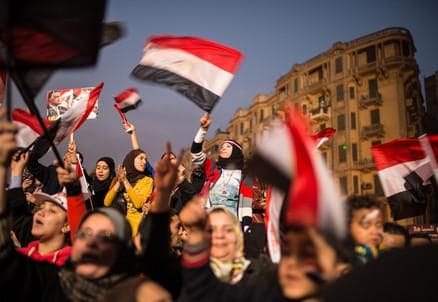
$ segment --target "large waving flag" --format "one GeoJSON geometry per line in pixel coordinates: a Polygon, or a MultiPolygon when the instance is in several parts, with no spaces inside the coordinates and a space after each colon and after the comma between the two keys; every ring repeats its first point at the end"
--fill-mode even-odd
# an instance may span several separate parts
{"type": "Polygon", "coordinates": [[[274,186],[269,192],[267,200],[266,218],[268,245],[271,257],[274,262],[278,262],[280,258],[280,225],[288,226],[293,225],[308,227],[315,227],[323,232],[328,233],[339,239],[343,239],[347,234],[346,215],[339,190],[315,145],[313,139],[307,135],[306,126],[307,124],[302,117],[291,109],[286,109],[286,123],[271,127],[268,134],[257,141],[255,154],[251,163],[251,168],[261,180],[274,186]]]}
{"type": "Polygon", "coordinates": [[[144,54],[140,62],[132,71],[132,75],[137,78],[143,80],[148,80],[159,84],[163,84],[187,97],[203,110],[210,112],[214,107],[216,103],[223,95],[227,87],[230,83],[242,60],[243,54],[237,50],[215,42],[195,37],[160,36],[156,36],[149,39],[144,49],[144,54]]]}
{"type": "Polygon", "coordinates": [[[432,167],[429,159],[426,155],[417,139],[404,138],[396,139],[384,144],[377,145],[372,147],[372,153],[385,196],[387,197],[391,210],[392,217],[397,220],[424,214],[426,206],[426,200],[425,187],[429,179],[433,174],[432,167]]]}

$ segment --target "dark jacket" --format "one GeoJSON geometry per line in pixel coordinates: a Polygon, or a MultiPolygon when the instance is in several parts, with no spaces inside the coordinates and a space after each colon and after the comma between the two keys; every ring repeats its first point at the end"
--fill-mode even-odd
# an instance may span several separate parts
{"type": "Polygon", "coordinates": [[[12,220],[12,230],[15,234],[18,240],[21,244],[21,246],[27,246],[33,239],[31,232],[33,222],[33,218],[32,207],[27,203],[22,187],[15,188],[7,190],[7,200],[9,207],[12,220]]]}

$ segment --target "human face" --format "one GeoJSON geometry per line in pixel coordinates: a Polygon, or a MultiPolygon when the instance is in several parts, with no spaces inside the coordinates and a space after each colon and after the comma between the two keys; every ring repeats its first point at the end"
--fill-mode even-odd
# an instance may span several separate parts
{"type": "Polygon", "coordinates": [[[297,232],[290,232],[285,235],[284,242],[282,245],[282,255],[278,269],[278,278],[284,296],[290,299],[298,299],[313,294],[317,289],[316,283],[310,279],[309,274],[314,273],[319,274],[320,270],[320,267],[317,261],[317,252],[313,242],[306,232],[302,231],[297,232]]]}
{"type": "Polygon", "coordinates": [[[59,105],[61,102],[61,96],[59,92],[53,92],[51,95],[49,102],[53,105],[59,105]]]}
{"type": "Polygon", "coordinates": [[[179,218],[178,215],[173,215],[171,218],[170,225],[171,243],[171,247],[177,248],[181,248],[182,246],[182,238],[181,238],[183,230],[183,227],[179,218]]]}
{"type": "Polygon", "coordinates": [[[108,178],[110,174],[110,170],[108,164],[104,161],[98,161],[96,165],[96,169],[95,171],[96,177],[99,181],[103,181],[107,179],[108,178]]]}
{"type": "Polygon", "coordinates": [[[233,146],[229,143],[223,143],[220,148],[219,153],[219,157],[226,159],[231,157],[232,152],[233,148],[233,146]]]}
{"type": "Polygon", "coordinates": [[[238,253],[237,248],[237,235],[232,222],[231,218],[226,214],[222,212],[211,212],[208,216],[207,226],[207,230],[211,235],[211,246],[210,255],[222,261],[230,261],[234,259],[238,253]]]}
{"type": "Polygon", "coordinates": [[[72,261],[75,265],[75,272],[82,277],[89,279],[97,279],[103,277],[109,272],[116,261],[118,254],[118,247],[115,232],[115,228],[110,219],[102,214],[92,214],[84,221],[78,231],[72,247],[72,252],[71,257],[72,261]]]}
{"type": "Polygon", "coordinates": [[[57,236],[64,236],[65,233],[69,231],[69,230],[66,218],[66,211],[54,203],[49,201],[45,201],[40,205],[38,210],[35,213],[33,217],[33,223],[31,232],[33,236],[37,238],[41,241],[49,240],[57,236]]]}
{"type": "Polygon", "coordinates": [[[140,153],[142,154],[137,155],[134,160],[134,168],[139,172],[144,172],[146,167],[147,159],[146,154],[144,153],[140,153]]]}
{"type": "Polygon", "coordinates": [[[406,246],[406,242],[405,238],[402,234],[398,234],[386,233],[387,232],[383,233],[383,242],[382,242],[384,249],[402,248],[406,246]]]}
{"type": "Polygon", "coordinates": [[[376,247],[380,244],[382,240],[383,228],[383,218],[380,209],[376,208],[364,208],[353,211],[353,215],[352,220],[350,226],[350,231],[353,238],[356,244],[366,245],[370,247],[376,247]]]}

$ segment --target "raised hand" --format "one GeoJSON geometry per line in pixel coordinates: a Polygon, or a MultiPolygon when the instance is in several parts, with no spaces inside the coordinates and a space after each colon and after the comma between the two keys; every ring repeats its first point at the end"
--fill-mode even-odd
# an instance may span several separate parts
{"type": "Polygon", "coordinates": [[[212,121],[211,117],[209,113],[205,113],[200,119],[200,125],[203,129],[208,130],[209,127],[212,121]]]}
{"type": "Polygon", "coordinates": [[[17,151],[13,156],[12,158],[11,165],[11,172],[13,176],[22,176],[25,167],[29,159],[29,152],[21,153],[21,151],[17,151]]]}
{"type": "Polygon", "coordinates": [[[78,177],[76,172],[74,168],[71,166],[64,168],[58,166],[56,170],[57,172],[58,178],[58,182],[63,186],[67,186],[71,184],[78,183],[78,177]]]}
{"type": "Polygon", "coordinates": [[[156,190],[156,198],[152,204],[152,212],[163,212],[168,210],[169,206],[170,196],[172,191],[176,185],[178,173],[178,166],[180,165],[182,158],[182,151],[176,162],[172,162],[170,159],[171,148],[170,143],[166,143],[166,151],[167,155],[156,165],[154,177],[154,186],[156,190]]]}
{"type": "Polygon", "coordinates": [[[15,135],[17,131],[17,127],[13,123],[6,120],[6,112],[5,108],[0,108],[0,166],[7,167],[9,163],[10,156],[17,148],[16,140],[15,139],[15,135]]]}

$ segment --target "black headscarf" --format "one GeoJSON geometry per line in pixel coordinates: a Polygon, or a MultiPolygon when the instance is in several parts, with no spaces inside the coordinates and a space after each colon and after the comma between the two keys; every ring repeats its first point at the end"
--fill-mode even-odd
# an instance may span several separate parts
{"type": "Polygon", "coordinates": [[[230,157],[228,158],[223,158],[219,156],[217,163],[218,166],[224,169],[241,170],[243,169],[244,163],[244,158],[242,150],[242,146],[236,141],[234,140],[228,139],[223,142],[224,143],[222,144],[227,143],[231,144],[232,148],[232,152],[230,157]]]}
{"type": "Polygon", "coordinates": [[[109,157],[103,157],[99,159],[98,159],[96,163],[96,164],[101,161],[105,162],[108,165],[109,169],[109,175],[106,179],[101,181],[96,178],[95,172],[92,176],[92,188],[94,193],[93,202],[96,207],[104,206],[103,205],[105,196],[108,191],[113,180],[116,174],[115,167],[115,163],[113,159],[109,157]]]}
{"type": "Polygon", "coordinates": [[[136,150],[131,150],[125,157],[123,161],[123,165],[126,170],[126,175],[127,179],[131,185],[135,185],[136,182],[142,178],[146,176],[150,176],[151,178],[150,172],[146,169],[142,172],[139,171],[135,168],[134,163],[135,158],[139,155],[146,152],[140,149],[134,149],[136,150]]]}

